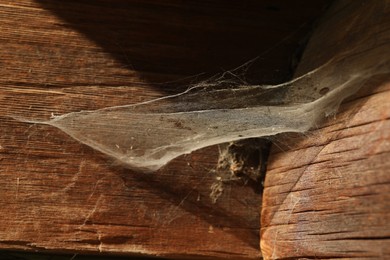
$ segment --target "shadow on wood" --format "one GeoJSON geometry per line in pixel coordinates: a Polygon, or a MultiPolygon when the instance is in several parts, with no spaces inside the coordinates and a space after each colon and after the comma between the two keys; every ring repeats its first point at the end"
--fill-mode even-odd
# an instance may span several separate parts
{"type": "MultiPolygon", "coordinates": [[[[241,70],[235,71],[236,80],[250,83],[271,84],[280,83],[289,80],[293,72],[292,61],[294,52],[303,46],[316,18],[331,1],[323,0],[314,2],[303,0],[296,2],[282,0],[274,1],[259,1],[249,0],[237,2],[233,0],[191,1],[177,1],[173,0],[161,2],[145,1],[129,1],[125,2],[118,0],[111,1],[103,0],[91,2],[85,1],[54,1],[36,0],[41,6],[59,16],[65,23],[95,42],[124,66],[139,73],[142,79],[150,83],[156,83],[165,80],[180,80],[179,84],[175,84],[181,91],[187,88],[186,83],[195,83],[215,75],[235,68],[257,58],[241,70]],[[189,81],[184,78],[191,77],[189,81]]],[[[157,85],[162,92],[168,86],[157,85]]]]}

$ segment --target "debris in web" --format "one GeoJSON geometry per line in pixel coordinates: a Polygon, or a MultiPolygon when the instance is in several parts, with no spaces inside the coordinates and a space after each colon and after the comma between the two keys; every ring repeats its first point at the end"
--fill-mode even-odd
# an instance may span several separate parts
{"type": "Polygon", "coordinates": [[[371,46],[359,45],[360,49],[347,51],[334,57],[325,64],[291,81],[277,85],[244,85],[233,86],[223,81],[206,82],[195,85],[180,93],[137,104],[109,107],[100,110],[74,112],[54,117],[47,121],[38,121],[16,118],[21,121],[46,124],[59,128],[78,141],[114,158],[130,169],[147,172],[157,170],[176,157],[207,146],[250,138],[268,136],[286,132],[306,132],[326,117],[336,112],[342,100],[356,92],[367,80],[376,75],[389,73],[389,62],[390,52],[389,42],[381,43],[376,42],[371,46]]]}

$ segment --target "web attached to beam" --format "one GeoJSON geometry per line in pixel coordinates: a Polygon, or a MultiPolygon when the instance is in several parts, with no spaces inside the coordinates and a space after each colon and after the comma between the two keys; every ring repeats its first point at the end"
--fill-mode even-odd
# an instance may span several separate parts
{"type": "Polygon", "coordinates": [[[249,138],[275,135],[284,132],[304,132],[314,127],[324,118],[336,112],[340,103],[363,86],[365,81],[378,74],[389,74],[390,47],[388,42],[363,49],[345,52],[335,57],[320,67],[302,76],[284,84],[268,86],[256,85],[244,85],[233,87],[220,81],[201,83],[190,88],[185,92],[137,104],[109,107],[93,111],[80,111],[57,116],[48,121],[18,120],[34,123],[41,123],[57,127],[75,139],[116,159],[131,169],[148,172],[157,170],[176,157],[207,146],[249,138]]]}

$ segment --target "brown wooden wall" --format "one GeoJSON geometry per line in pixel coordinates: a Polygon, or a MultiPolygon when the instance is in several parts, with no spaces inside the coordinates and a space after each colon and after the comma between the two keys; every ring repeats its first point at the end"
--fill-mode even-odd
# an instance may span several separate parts
{"type": "MultiPolygon", "coordinates": [[[[251,59],[255,61],[233,72],[233,76],[249,83],[280,83],[290,78],[306,39],[330,1],[133,1],[51,1],[35,0],[12,1],[2,0],[0,7],[0,249],[120,255],[144,255],[183,258],[208,257],[254,259],[260,258],[260,217],[262,230],[261,240],[264,257],[272,258],[307,257],[373,257],[388,256],[390,223],[389,186],[389,85],[377,79],[342,106],[340,115],[326,123],[307,137],[281,139],[283,152],[274,150],[271,156],[263,203],[264,207],[260,216],[262,197],[249,186],[226,182],[222,195],[215,204],[210,200],[211,185],[215,183],[218,147],[210,147],[176,159],[156,174],[142,174],[124,169],[105,156],[77,142],[59,130],[48,126],[17,122],[12,116],[39,119],[70,112],[138,102],[185,89],[188,85],[240,66],[251,59]],[[326,212],[326,205],[333,208],[326,212]]],[[[327,57],[318,39],[309,46],[313,54],[303,58],[302,72],[327,57]]],[[[380,18],[378,10],[378,24],[375,33],[388,32],[388,18],[380,18]]],[[[383,1],[382,12],[389,12],[388,1],[383,1]]],[[[338,44],[354,40],[347,35],[338,44]]],[[[364,29],[364,19],[359,28],[364,29]]]]}

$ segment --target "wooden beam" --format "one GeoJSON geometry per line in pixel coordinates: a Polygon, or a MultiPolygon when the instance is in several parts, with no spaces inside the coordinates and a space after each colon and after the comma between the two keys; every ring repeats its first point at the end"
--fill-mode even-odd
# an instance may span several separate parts
{"type": "MultiPolygon", "coordinates": [[[[263,197],[261,223],[261,249],[265,259],[328,258],[361,258],[386,259],[390,258],[390,85],[390,14],[389,1],[337,1],[323,18],[311,39],[296,73],[299,76],[319,66],[340,53],[350,52],[348,57],[340,61],[347,65],[349,57],[359,61],[363,65],[370,62],[371,56],[367,54],[380,51],[382,60],[386,59],[387,73],[374,76],[366,82],[360,91],[341,105],[339,113],[329,118],[316,129],[303,135],[285,135],[275,139],[275,148],[271,153],[263,197]]],[[[342,70],[333,72],[334,78],[348,72],[342,70]]],[[[343,68],[341,62],[337,65],[343,68]]]]}
{"type": "Polygon", "coordinates": [[[188,83],[197,82],[214,74],[234,68],[260,55],[259,61],[245,68],[246,79],[253,82],[273,83],[282,82],[290,76],[292,54],[311,27],[311,22],[318,16],[329,1],[300,1],[300,5],[285,1],[264,2],[260,1],[204,1],[185,4],[181,1],[132,1],[125,4],[119,0],[79,1],[8,0],[0,2],[0,249],[88,253],[161,255],[180,258],[187,257],[210,257],[255,259],[260,257],[259,242],[259,206],[261,198],[250,187],[226,184],[222,195],[214,205],[210,199],[211,185],[216,182],[217,147],[208,148],[177,159],[158,173],[149,175],[129,171],[118,166],[107,157],[77,142],[59,130],[52,127],[18,122],[13,116],[46,120],[52,115],[140,102],[173,92],[163,82],[175,80],[174,91],[186,89],[188,83]],[[205,72],[205,75],[182,79],[205,72]]]}

